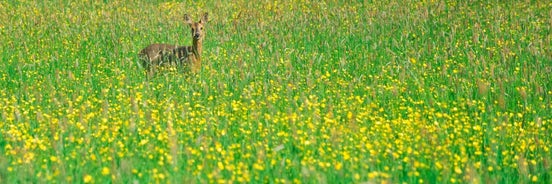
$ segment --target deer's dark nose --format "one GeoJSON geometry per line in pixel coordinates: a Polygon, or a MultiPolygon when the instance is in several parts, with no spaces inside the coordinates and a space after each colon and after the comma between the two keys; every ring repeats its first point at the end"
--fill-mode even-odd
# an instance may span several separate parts
{"type": "Polygon", "coordinates": [[[199,38],[200,37],[200,33],[195,33],[194,36],[194,38],[199,38]]]}

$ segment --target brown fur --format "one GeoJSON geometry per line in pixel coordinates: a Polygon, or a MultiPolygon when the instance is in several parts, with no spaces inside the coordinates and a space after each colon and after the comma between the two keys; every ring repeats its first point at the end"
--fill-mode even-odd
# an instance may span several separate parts
{"type": "Polygon", "coordinates": [[[198,22],[194,22],[186,15],[184,16],[184,20],[190,27],[192,32],[193,44],[192,46],[181,46],[166,44],[152,44],[141,50],[139,54],[138,54],[142,62],[142,66],[147,70],[148,74],[154,74],[156,67],[166,65],[174,65],[178,66],[187,65],[191,67],[192,72],[196,72],[200,70],[201,66],[201,57],[203,41],[205,34],[204,26],[208,20],[208,15],[206,12],[198,22]]]}

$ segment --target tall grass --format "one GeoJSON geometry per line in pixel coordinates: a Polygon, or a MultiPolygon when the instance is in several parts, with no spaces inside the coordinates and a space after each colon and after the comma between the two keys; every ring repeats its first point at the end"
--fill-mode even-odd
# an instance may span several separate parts
{"type": "Polygon", "coordinates": [[[551,42],[552,4],[546,1],[356,1],[236,1],[137,2],[0,1],[0,49],[0,178],[0,183],[109,183],[151,182],[168,183],[244,182],[259,183],[359,183],[363,182],[450,183],[490,182],[495,183],[551,183],[552,107],[552,46],[551,42]],[[204,44],[203,69],[195,74],[169,70],[149,80],[137,63],[137,52],[150,43],[192,45],[189,29],[182,19],[185,12],[197,19],[204,12],[211,13],[204,44]]]}

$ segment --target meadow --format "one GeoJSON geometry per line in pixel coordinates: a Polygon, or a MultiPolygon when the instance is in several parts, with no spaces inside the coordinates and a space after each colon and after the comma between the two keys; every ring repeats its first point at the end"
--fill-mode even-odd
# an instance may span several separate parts
{"type": "Polygon", "coordinates": [[[0,3],[0,183],[552,183],[552,2],[541,0],[500,1],[450,1],[446,0],[398,1],[312,1],[308,0],[276,1],[259,0],[162,2],[104,1],[53,1],[7,0],[0,3]],[[185,12],[197,21],[203,12],[209,13],[203,50],[203,66],[196,74],[169,68],[148,79],[138,63],[138,51],[152,43],[191,45],[190,27],[182,22],[185,12]]]}

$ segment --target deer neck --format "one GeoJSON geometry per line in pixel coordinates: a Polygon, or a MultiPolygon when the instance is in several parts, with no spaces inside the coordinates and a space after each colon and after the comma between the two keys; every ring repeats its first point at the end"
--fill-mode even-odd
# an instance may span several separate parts
{"type": "Polygon", "coordinates": [[[192,58],[192,71],[195,72],[199,71],[201,67],[201,60],[202,46],[202,42],[203,42],[201,38],[199,39],[195,39],[194,37],[193,41],[192,50],[193,55],[192,58]]]}
{"type": "Polygon", "coordinates": [[[201,60],[202,49],[202,45],[203,41],[202,39],[194,39],[193,42],[192,51],[194,55],[195,58],[199,60],[201,60]]]}

